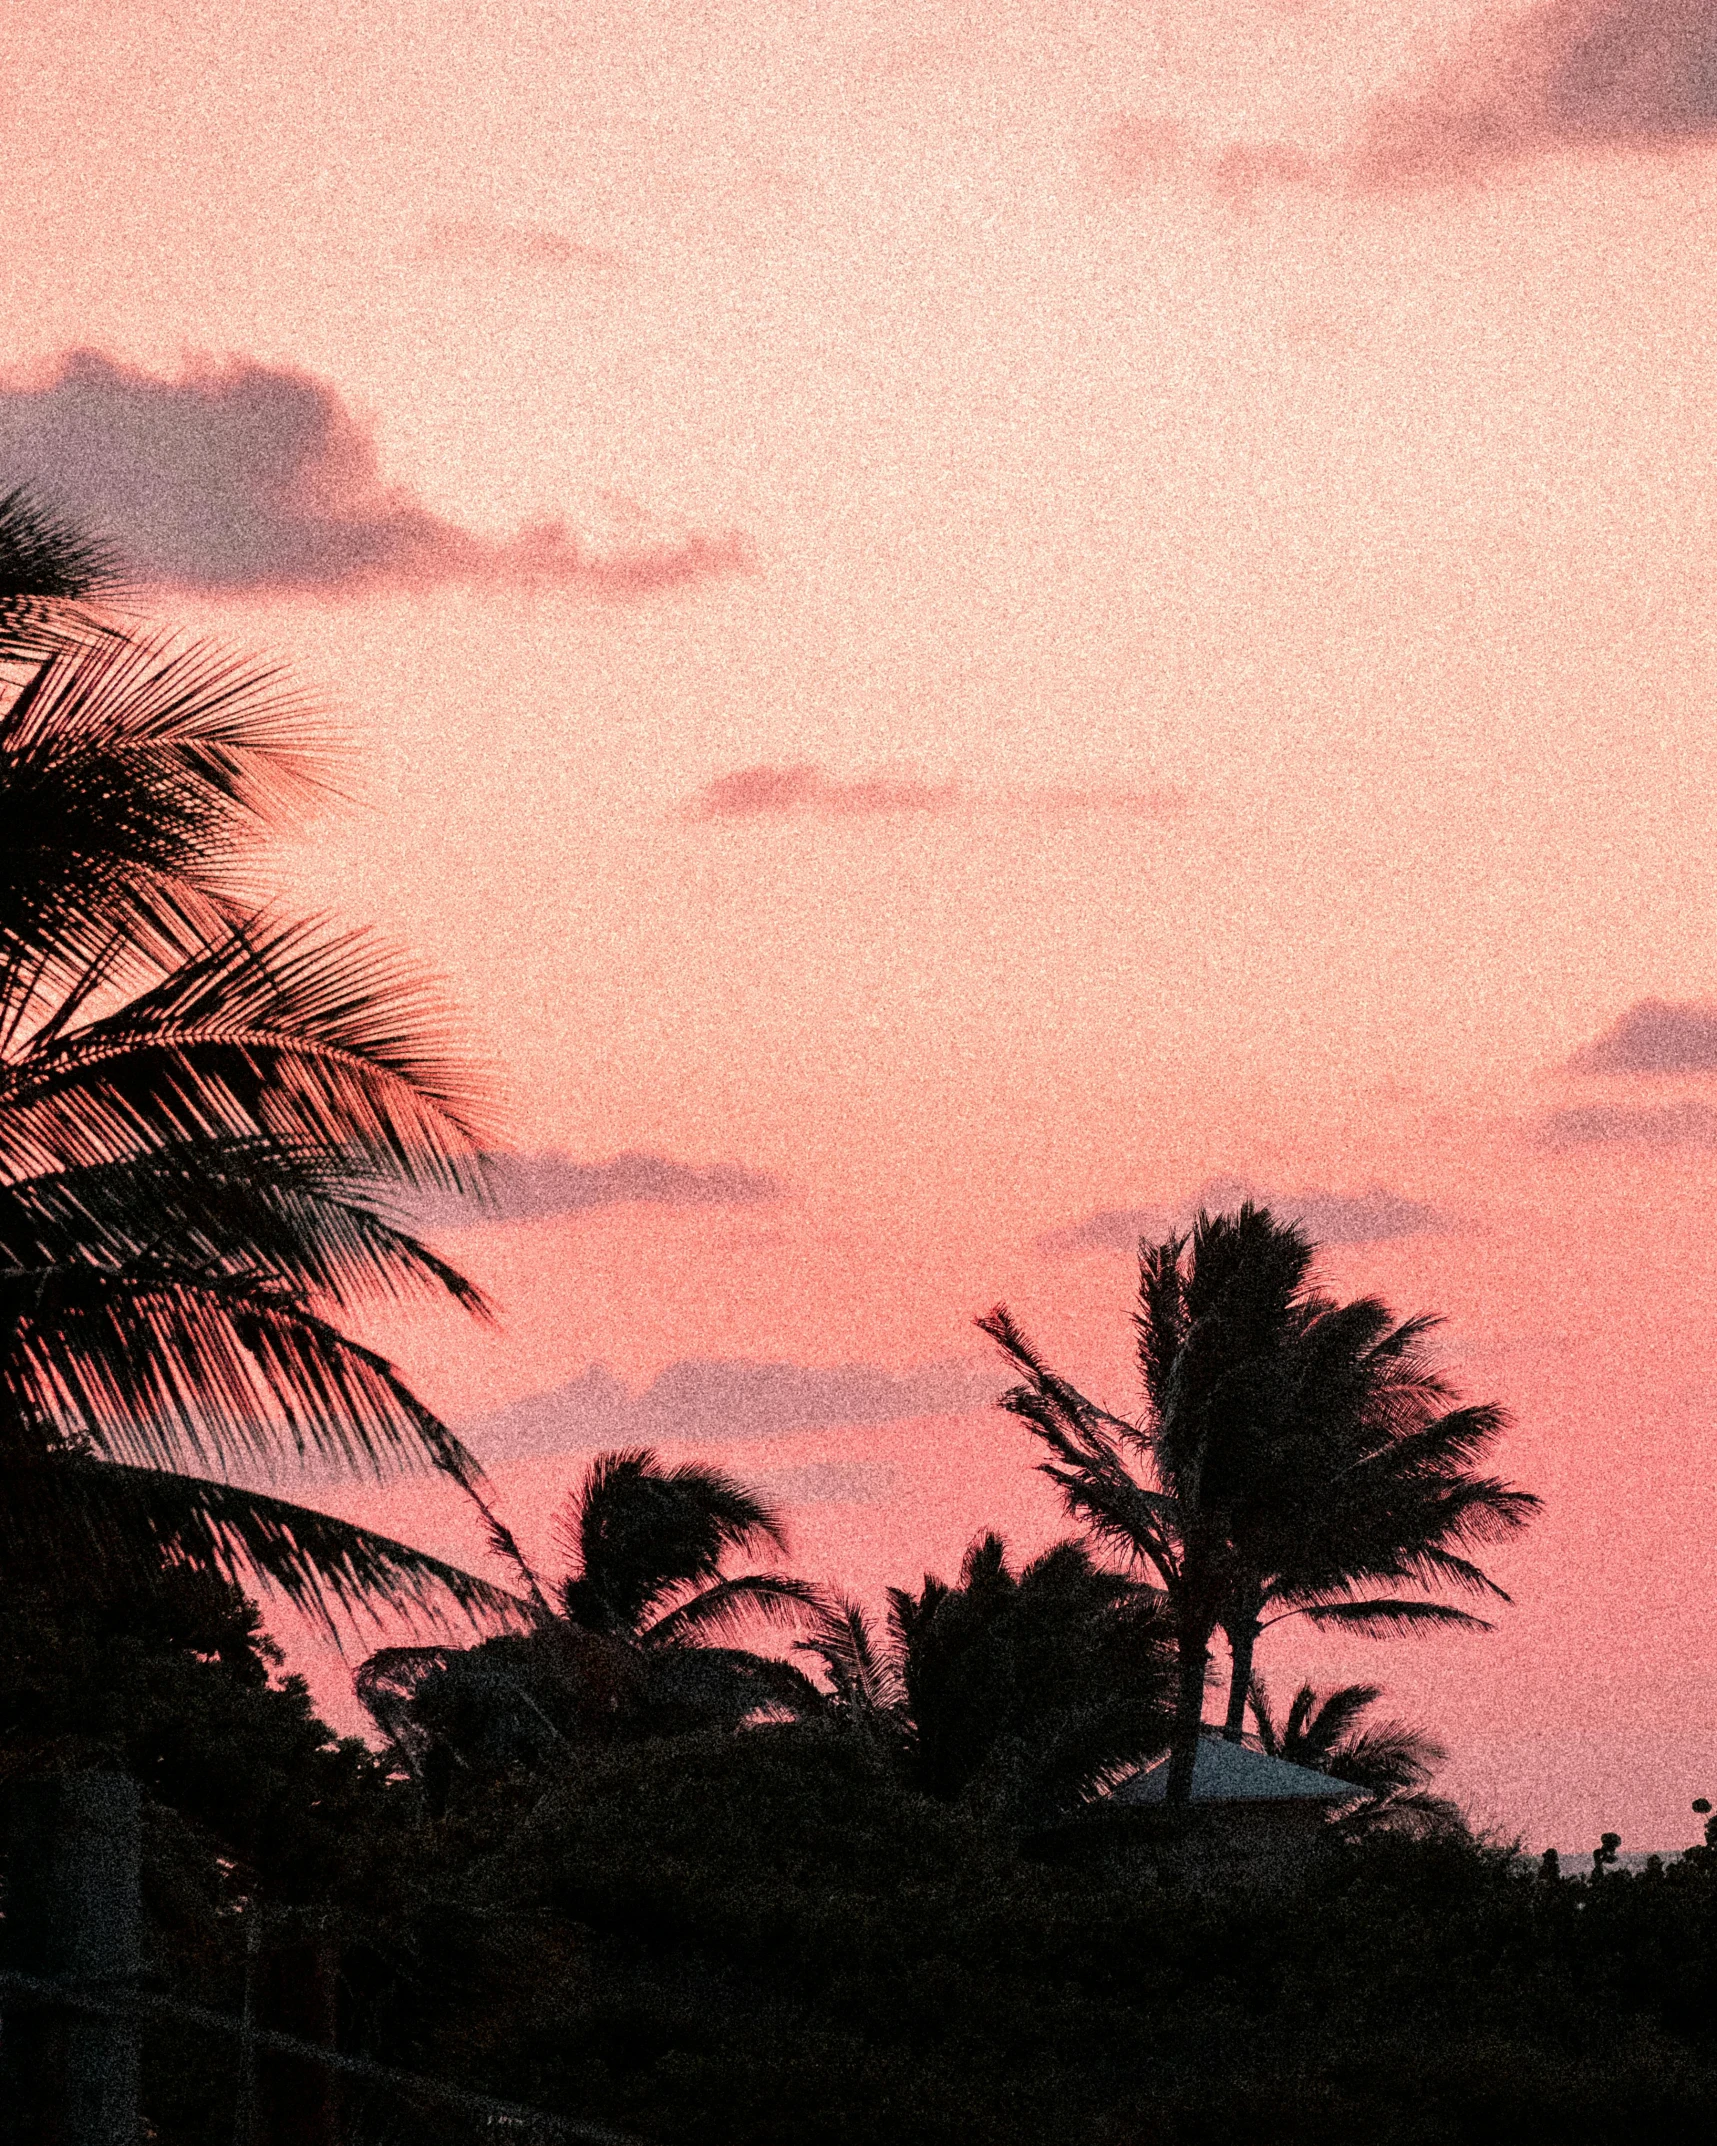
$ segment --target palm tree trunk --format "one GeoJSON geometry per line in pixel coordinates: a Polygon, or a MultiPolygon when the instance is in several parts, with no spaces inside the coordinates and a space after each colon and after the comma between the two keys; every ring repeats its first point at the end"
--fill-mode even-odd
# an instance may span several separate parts
{"type": "Polygon", "coordinates": [[[1202,1621],[1182,1627],[1178,1641],[1176,1708],[1165,1801],[1173,1805],[1189,1801],[1199,1746],[1209,1652],[1210,1625],[1202,1621]]]}
{"type": "Polygon", "coordinates": [[[1256,1613],[1236,1620],[1227,1629],[1232,1655],[1229,1692],[1223,1735],[1229,1742],[1239,1742],[1243,1740],[1245,1711],[1252,1684],[1254,1651],[1260,1630],[1260,1621],[1256,1613]]]}

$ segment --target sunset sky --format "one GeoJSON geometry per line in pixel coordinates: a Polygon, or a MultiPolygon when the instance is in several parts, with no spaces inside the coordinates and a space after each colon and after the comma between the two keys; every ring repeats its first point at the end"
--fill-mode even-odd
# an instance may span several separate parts
{"type": "MultiPolygon", "coordinates": [[[[1450,1791],[1532,1845],[1680,1847],[1717,1782],[1717,751],[1715,698],[1717,15],[1707,0],[1156,0],[248,0],[32,0],[6,17],[0,468],[115,537],[150,617],[283,657],[347,735],[355,800],[277,860],[290,899],[374,923],[445,977],[503,1097],[511,1217],[444,1240],[502,1303],[491,1335],[448,1320],[379,1335],[484,1455],[527,1541],[597,1447],[640,1439],[713,1457],[784,1501],[800,1568],[864,1594],[952,1565],[984,1524],[1038,1548],[1061,1524],[970,1320],[1000,1298],[1064,1367],[1125,1409],[1134,1243],[1205,1200],[1268,1196],[1325,1239],[1328,1286],[1443,1315],[1450,1374],[1514,1416],[1501,1464],[1547,1511],[1493,1569],[1516,1598],[1490,1637],[1335,1646],[1285,1628],[1261,1650],[1269,1682],[1360,1673],[1451,1745],[1450,1791]]],[[[432,1488],[314,1494],[437,1549],[478,1554],[463,1517],[432,1488]]]]}

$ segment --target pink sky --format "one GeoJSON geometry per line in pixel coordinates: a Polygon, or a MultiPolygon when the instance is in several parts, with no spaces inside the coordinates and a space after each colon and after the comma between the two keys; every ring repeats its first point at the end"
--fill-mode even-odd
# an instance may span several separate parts
{"type": "MultiPolygon", "coordinates": [[[[1451,1787],[1533,1842],[1679,1846],[1717,1780],[1709,1619],[1717,1552],[1717,1056],[1685,1009],[1717,996],[1712,624],[1717,36],[1694,0],[1575,0],[1489,11],[1452,0],[975,4],[148,4],[17,9],[0,36],[11,95],[0,184],[10,297],[0,355],[0,466],[106,518],[157,582],[148,610],[287,657],[350,733],[361,803],[280,860],[293,896],[378,922],[443,972],[504,1079],[512,1141],[568,1161],[548,1208],[457,1241],[505,1324],[387,1334],[434,1405],[464,1424],[582,1379],[579,1423],[645,1423],[771,1482],[790,1503],[801,1568],[869,1592],[940,1565],[991,1521],[1036,1544],[1057,1524],[1021,1431],[982,1410],[973,1314],[1002,1297],[1069,1368],[1125,1404],[1129,1260],[1117,1211],[1174,1212],[1213,1178],[1326,1201],[1329,1283],[1445,1315],[1458,1376],[1516,1416],[1503,1465],[1548,1511],[1497,1569],[1518,1600],[1492,1638],[1340,1649],[1278,1634],[1267,1674],[1362,1672],[1452,1745],[1451,1787]],[[669,1366],[784,1363],[757,1422],[636,1400],[669,1366]],[[1584,1070],[1569,1062],[1643,1000],[1668,1006],[1584,1070]]],[[[588,1456],[555,1459],[547,1404],[489,1428],[500,1484],[527,1533],[588,1456]]],[[[412,1485],[359,1503],[436,1545],[460,1542],[458,1518],[412,1485]]]]}

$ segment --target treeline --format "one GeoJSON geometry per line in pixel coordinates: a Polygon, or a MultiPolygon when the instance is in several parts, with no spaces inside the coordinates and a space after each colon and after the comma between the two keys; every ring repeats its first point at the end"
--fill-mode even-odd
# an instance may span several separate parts
{"type": "MultiPolygon", "coordinates": [[[[840,1728],[813,1720],[620,1735],[547,1772],[516,1762],[468,1772],[439,1820],[417,1787],[358,1743],[333,1740],[259,1638],[255,1612],[220,1585],[179,1573],[146,1593],[28,1613],[12,1598],[0,1620],[0,1749],[6,1766],[124,1764],[146,1789],[145,1893],[157,1986],[236,2014],[254,1927],[287,1991],[329,1986],[343,2048],[650,2140],[737,2146],[1011,2146],[1023,2141],[1215,2146],[1243,2127],[1288,2146],[1432,2146],[1506,2138],[1540,2146],[1704,2139],[1717,2105],[1717,1858],[1699,1851],[1656,1874],[1547,1879],[1536,1863],[1454,1832],[1362,1839],[1291,1893],[1177,1887],[1123,1838],[1051,1839],[969,1798],[930,1795],[840,1728]]],[[[145,2104],[162,2141],[229,2146],[236,2088],[230,2045],[161,2022],[146,2037],[145,2104]]],[[[393,2140],[452,2146],[490,2134],[427,2101],[348,2082],[329,2130],[295,2129],[294,2146],[393,2140]]]]}

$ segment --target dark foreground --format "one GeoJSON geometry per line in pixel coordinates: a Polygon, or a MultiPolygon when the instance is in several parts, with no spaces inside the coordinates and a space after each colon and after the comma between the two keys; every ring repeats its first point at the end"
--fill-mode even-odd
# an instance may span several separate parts
{"type": "MultiPolygon", "coordinates": [[[[1705,2141],[1717,2123],[1717,1873],[1706,1856],[1657,1874],[1547,1883],[1533,1866],[1472,1844],[1374,1840],[1293,1894],[1245,1899],[1157,1883],[1125,1843],[1045,1861],[1005,1828],[893,1787],[830,1733],[793,1727],[651,1741],[598,1752],[559,1780],[517,1777],[459,1784],[444,1818],[314,1721],[301,1687],[279,1685],[248,1621],[212,1598],[159,1611],[7,1618],[0,1633],[0,1767],[12,1778],[122,1761],[145,1789],[145,1890],[157,1987],[236,2012],[254,1903],[267,1902],[276,2002],[290,2006],[323,1969],[345,2048],[652,2140],[716,2146],[1183,2146],[1248,2137],[1276,2146],[1705,2141]]],[[[160,2141],[228,2146],[235,2122],[232,2047],[168,2024],[146,2035],[145,2102],[160,2141]]],[[[455,2142],[486,2136],[467,2119],[348,2086],[339,2120],[345,2140],[455,2142]]]]}

